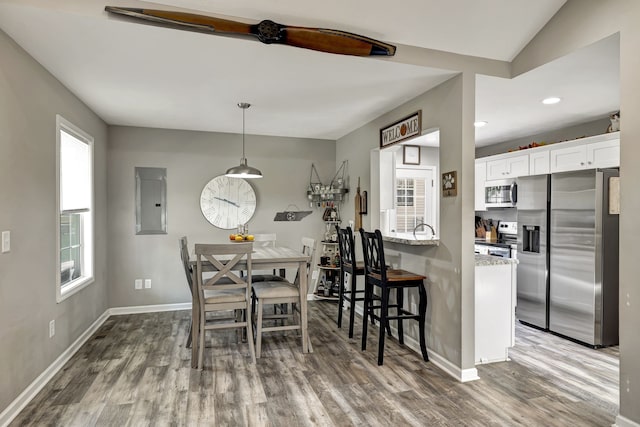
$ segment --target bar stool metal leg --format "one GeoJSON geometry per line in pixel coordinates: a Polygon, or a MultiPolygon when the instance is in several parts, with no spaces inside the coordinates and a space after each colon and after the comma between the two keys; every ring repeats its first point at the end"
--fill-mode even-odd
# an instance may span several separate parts
{"type": "Polygon", "coordinates": [[[338,306],[338,310],[337,327],[341,329],[342,323],[343,305],[344,297],[345,277],[345,273],[343,268],[341,267],[339,274],[339,287],[338,306]]]}
{"type": "Polygon", "coordinates": [[[349,338],[353,338],[354,324],[355,320],[355,316],[356,298],[355,299],[356,291],[356,275],[351,273],[350,278],[351,299],[350,302],[350,311],[349,316],[350,314],[349,333],[349,338]]]}
{"type": "Polygon", "coordinates": [[[425,331],[425,325],[427,302],[427,297],[425,288],[422,282],[418,287],[420,299],[418,308],[419,312],[419,325],[420,345],[423,358],[426,362],[429,360],[427,352],[426,344],[425,331]]]}
{"type": "Polygon", "coordinates": [[[399,316],[398,323],[398,342],[404,346],[404,329],[402,324],[402,320],[401,315],[405,314],[404,307],[404,290],[401,288],[396,288],[396,300],[398,307],[396,310],[398,318],[399,316]]]}
{"type": "Polygon", "coordinates": [[[390,290],[388,287],[382,287],[382,295],[379,331],[378,356],[378,362],[377,362],[379,366],[383,364],[383,360],[385,339],[385,333],[387,330],[390,332],[388,321],[388,305],[390,290]]]}

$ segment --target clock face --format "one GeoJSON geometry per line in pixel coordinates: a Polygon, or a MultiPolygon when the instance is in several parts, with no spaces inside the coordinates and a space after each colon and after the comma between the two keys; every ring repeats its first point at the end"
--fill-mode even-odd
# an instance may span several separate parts
{"type": "Polygon", "coordinates": [[[234,229],[240,224],[246,224],[252,217],[256,208],[256,197],[255,192],[251,185],[243,179],[239,178],[232,178],[222,175],[214,178],[206,184],[202,191],[200,202],[201,210],[205,218],[213,225],[222,229],[234,229]]]}

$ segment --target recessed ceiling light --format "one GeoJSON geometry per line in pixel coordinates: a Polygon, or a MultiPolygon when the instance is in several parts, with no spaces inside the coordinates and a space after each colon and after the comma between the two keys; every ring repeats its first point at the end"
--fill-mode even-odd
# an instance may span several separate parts
{"type": "Polygon", "coordinates": [[[478,128],[486,126],[489,123],[486,121],[476,121],[475,123],[474,121],[474,126],[478,128]]]}
{"type": "Polygon", "coordinates": [[[558,97],[550,97],[543,100],[542,103],[546,105],[550,105],[559,103],[562,100],[558,97]]]}

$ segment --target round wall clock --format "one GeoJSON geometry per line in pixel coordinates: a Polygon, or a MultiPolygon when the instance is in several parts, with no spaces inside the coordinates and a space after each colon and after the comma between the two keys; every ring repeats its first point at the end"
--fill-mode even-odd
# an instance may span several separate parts
{"type": "Polygon", "coordinates": [[[246,224],[252,217],[256,208],[256,197],[255,192],[251,185],[243,179],[239,178],[232,178],[221,175],[209,181],[202,190],[200,201],[201,210],[205,218],[213,225],[222,229],[234,229],[240,224],[246,224]]]}

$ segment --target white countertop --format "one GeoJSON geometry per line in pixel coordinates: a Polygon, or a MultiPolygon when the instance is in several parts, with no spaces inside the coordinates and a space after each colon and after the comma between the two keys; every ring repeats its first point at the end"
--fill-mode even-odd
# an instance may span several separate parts
{"type": "Polygon", "coordinates": [[[500,257],[494,256],[489,255],[475,254],[475,263],[476,267],[479,266],[488,266],[510,264],[518,264],[518,259],[500,257]]]}

